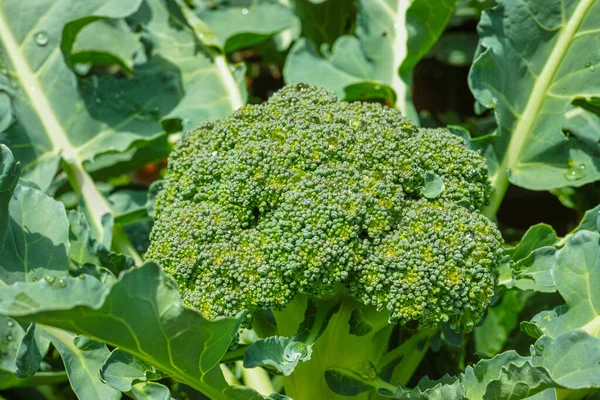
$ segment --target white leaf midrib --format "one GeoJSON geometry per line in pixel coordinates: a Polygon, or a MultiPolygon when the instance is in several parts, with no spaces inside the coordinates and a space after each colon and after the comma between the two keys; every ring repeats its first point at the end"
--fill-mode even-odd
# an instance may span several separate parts
{"type": "Polygon", "coordinates": [[[12,64],[17,76],[18,76],[22,87],[32,107],[38,116],[43,126],[52,145],[53,150],[60,151],[63,158],[71,162],[76,162],[80,161],[63,127],[58,120],[35,73],[34,73],[26,59],[9,26],[7,25],[4,13],[0,10],[0,39],[4,45],[6,53],[12,64]]]}

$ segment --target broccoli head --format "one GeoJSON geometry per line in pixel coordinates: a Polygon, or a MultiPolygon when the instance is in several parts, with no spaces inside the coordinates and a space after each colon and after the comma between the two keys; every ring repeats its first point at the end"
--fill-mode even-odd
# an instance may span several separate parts
{"type": "Polygon", "coordinates": [[[182,138],[169,158],[168,173],[163,189],[156,199],[155,222],[147,257],[155,259],[179,282],[185,301],[209,317],[234,315],[242,310],[284,308],[298,293],[323,297],[342,284],[357,301],[388,311],[392,319],[401,323],[414,320],[429,326],[448,320],[455,326],[470,327],[479,320],[493,293],[496,269],[503,241],[495,225],[478,212],[489,201],[490,189],[487,167],[482,157],[467,147],[462,139],[444,130],[418,129],[395,110],[377,104],[340,102],[330,91],[300,84],[287,86],[261,105],[247,105],[222,121],[205,122],[182,138]],[[424,194],[425,174],[435,174],[443,183],[443,190],[433,196],[424,194]]]}

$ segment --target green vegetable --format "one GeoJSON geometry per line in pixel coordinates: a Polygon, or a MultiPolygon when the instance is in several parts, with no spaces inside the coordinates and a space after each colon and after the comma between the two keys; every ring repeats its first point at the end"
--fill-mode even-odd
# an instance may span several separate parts
{"type": "Polygon", "coordinates": [[[185,301],[210,317],[234,315],[243,310],[268,309],[281,310],[299,293],[320,297],[330,294],[340,282],[355,299],[380,311],[389,310],[393,321],[404,323],[414,320],[433,326],[449,321],[453,327],[474,327],[492,297],[501,239],[495,225],[477,212],[490,198],[485,161],[458,138],[445,131],[418,130],[397,112],[376,104],[339,102],[330,92],[301,84],[284,88],[263,105],[244,107],[225,120],[205,123],[184,137],[169,159],[169,174],[156,203],[155,222],[147,258],[158,260],[180,285],[185,301]],[[424,184],[424,172],[432,170],[445,182],[445,189],[435,200],[424,197],[418,189],[424,184]]]}
{"type": "Polygon", "coordinates": [[[600,35],[600,0],[6,0],[0,3],[0,398],[183,400],[397,399],[404,400],[592,400],[600,397],[600,35]]]}
{"type": "Polygon", "coordinates": [[[276,310],[288,321],[297,310],[286,306],[298,296],[335,299],[348,296],[354,299],[353,307],[373,308],[384,315],[375,332],[389,324],[416,321],[431,328],[447,322],[454,329],[472,330],[493,296],[502,239],[494,224],[478,212],[490,197],[485,161],[460,138],[442,130],[420,130],[394,110],[376,104],[339,102],[331,92],[303,84],[286,86],[263,105],[245,106],[225,120],[201,124],[197,129],[185,135],[169,158],[169,173],[156,201],[154,226],[147,258],[156,260],[178,281],[185,302],[211,318],[235,315],[242,311],[276,310]],[[443,183],[436,196],[427,196],[430,173],[443,183]]]}

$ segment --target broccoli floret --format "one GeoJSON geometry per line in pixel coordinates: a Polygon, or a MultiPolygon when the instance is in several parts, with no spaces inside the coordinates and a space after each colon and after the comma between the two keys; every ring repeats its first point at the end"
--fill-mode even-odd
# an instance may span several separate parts
{"type": "Polygon", "coordinates": [[[157,260],[179,282],[185,301],[209,317],[230,316],[244,310],[284,308],[298,293],[324,297],[342,283],[356,300],[390,312],[392,319],[402,323],[413,320],[432,326],[448,320],[457,326],[472,327],[480,318],[492,295],[502,240],[495,226],[477,211],[489,201],[490,189],[487,167],[481,156],[467,148],[462,139],[444,130],[418,129],[397,111],[377,104],[341,102],[329,91],[301,84],[286,86],[264,104],[245,106],[224,120],[204,123],[183,137],[169,158],[168,177],[156,201],[155,222],[147,257],[157,260]],[[424,174],[435,173],[444,183],[443,191],[433,200],[423,196],[424,174]]]}

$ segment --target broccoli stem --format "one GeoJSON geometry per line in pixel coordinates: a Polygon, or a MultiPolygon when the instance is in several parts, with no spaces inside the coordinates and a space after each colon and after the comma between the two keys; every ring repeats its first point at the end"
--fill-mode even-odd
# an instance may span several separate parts
{"type": "Polygon", "coordinates": [[[124,229],[121,224],[115,224],[113,231],[113,235],[112,246],[114,250],[120,253],[130,257],[133,259],[136,266],[139,266],[143,264],[143,260],[131,242],[124,229]]]}
{"type": "MultiPolygon", "coordinates": [[[[344,296],[340,309],[337,313],[332,316],[326,329],[314,345],[311,360],[298,365],[292,375],[283,379],[286,394],[296,400],[311,399],[347,399],[347,397],[336,394],[330,390],[324,378],[325,371],[332,367],[342,367],[351,368],[377,362],[386,350],[393,325],[387,324],[387,317],[382,325],[374,328],[373,333],[362,336],[356,336],[349,333],[349,321],[352,311],[360,305],[349,296],[344,296]]],[[[280,335],[292,336],[303,318],[303,311],[302,302],[275,313],[280,335]]],[[[367,400],[371,394],[365,393],[354,398],[367,400]]]]}
{"type": "Polygon", "coordinates": [[[270,378],[268,374],[264,369],[259,367],[253,368],[244,368],[242,363],[243,362],[239,361],[237,362],[241,369],[243,381],[246,386],[251,388],[255,390],[259,393],[265,396],[268,396],[274,392],[273,386],[270,378]]]}
{"type": "Polygon", "coordinates": [[[389,365],[393,363],[397,363],[393,370],[390,381],[392,384],[406,386],[410,380],[423,359],[429,348],[430,344],[430,339],[438,329],[429,329],[423,328],[399,346],[382,357],[380,365],[385,366],[389,365]]]}

